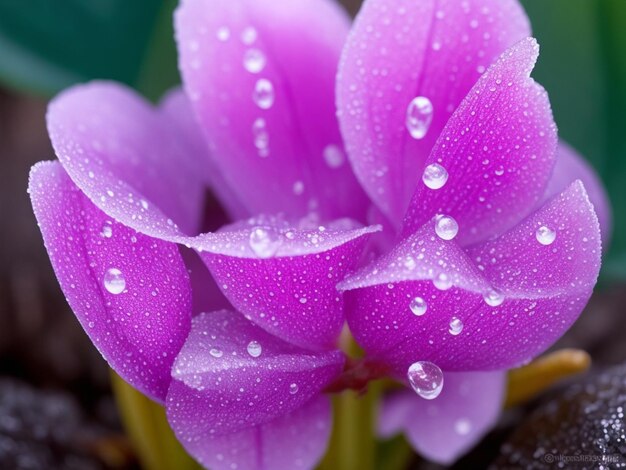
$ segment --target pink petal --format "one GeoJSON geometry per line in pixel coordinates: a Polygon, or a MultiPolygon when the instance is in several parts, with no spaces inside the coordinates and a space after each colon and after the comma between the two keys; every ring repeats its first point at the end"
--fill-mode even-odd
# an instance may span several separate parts
{"type": "Polygon", "coordinates": [[[343,151],[335,110],[334,89],[337,66],[341,49],[349,28],[349,17],[331,0],[302,0],[295,2],[228,0],[185,0],[177,11],[175,19],[181,71],[186,89],[224,177],[251,214],[286,212],[290,216],[302,216],[315,209],[326,219],[348,216],[364,221],[366,198],[354,176],[343,151]]]}
{"type": "Polygon", "coordinates": [[[487,67],[507,48],[530,34],[527,17],[516,0],[473,0],[460,3],[456,0],[366,0],[356,20],[342,56],[337,91],[341,127],[349,155],[357,176],[374,202],[398,227],[421,175],[426,160],[434,144],[449,118],[487,67]],[[432,122],[426,135],[420,140],[413,139],[407,130],[406,121],[408,104],[419,95],[428,98],[433,106],[432,122]]]}
{"type": "Polygon", "coordinates": [[[506,386],[506,373],[502,371],[494,372],[446,373],[444,380],[444,386],[440,395],[435,400],[424,400],[411,391],[403,391],[390,396],[383,403],[380,415],[380,431],[384,437],[390,436],[402,430],[415,450],[425,458],[443,465],[450,465],[474,446],[496,423],[502,407],[506,386]]]}
{"type": "Polygon", "coordinates": [[[444,241],[434,234],[434,220],[427,224],[384,257],[339,285],[344,291],[347,320],[356,339],[372,358],[391,367],[397,376],[404,377],[409,366],[416,361],[430,361],[447,371],[464,371],[501,369],[518,365],[542,352],[564,333],[579,315],[591,294],[599,272],[601,248],[598,222],[582,184],[576,182],[520,224],[499,238],[463,251],[454,241],[444,241]],[[417,316],[409,305],[416,296],[426,301],[426,313],[416,307],[417,316]],[[451,323],[456,316],[464,327],[454,335],[451,323]],[[483,296],[493,292],[490,302],[496,306],[488,305],[483,296]],[[552,231],[557,235],[550,245],[541,244],[548,242],[552,231]],[[449,289],[438,289],[446,279],[449,289]]]}
{"type": "Polygon", "coordinates": [[[342,297],[334,286],[357,267],[364,247],[371,233],[377,231],[377,227],[362,228],[348,221],[322,226],[316,223],[306,225],[289,223],[281,218],[263,217],[235,224],[225,228],[212,238],[223,236],[225,241],[207,248],[201,255],[224,294],[237,310],[267,331],[293,344],[310,349],[327,349],[334,348],[344,322],[342,297]]]}
{"type": "Polygon", "coordinates": [[[276,470],[313,469],[325,452],[330,435],[332,418],[329,399],[323,396],[318,396],[298,410],[278,418],[266,424],[225,435],[213,437],[207,435],[187,443],[183,441],[188,452],[192,455],[204,466],[213,470],[264,470],[269,469],[276,470]]]}
{"type": "Polygon", "coordinates": [[[344,357],[340,350],[312,353],[284,342],[260,329],[237,313],[224,310],[200,315],[194,318],[191,332],[172,369],[173,380],[167,398],[168,418],[180,441],[186,443],[232,433],[257,425],[268,423],[279,417],[299,409],[321,392],[342,370],[344,357]]]}
{"type": "Polygon", "coordinates": [[[159,402],[164,400],[170,381],[171,366],[190,329],[191,307],[191,291],[187,272],[175,245],[142,235],[114,221],[94,206],[72,182],[58,162],[43,162],[33,167],[30,177],[29,190],[33,206],[54,270],[69,304],[94,344],[116,372],[132,385],[159,402]]]}
{"type": "Polygon", "coordinates": [[[244,207],[235,192],[225,182],[210,152],[202,130],[196,121],[191,104],[182,89],[174,89],[165,96],[160,106],[163,112],[168,117],[169,121],[181,135],[181,139],[187,146],[187,154],[194,157],[186,159],[192,164],[191,171],[201,171],[203,181],[210,186],[222,204],[226,209],[232,220],[237,220],[248,217],[251,215],[244,207]]]}
{"type": "Polygon", "coordinates": [[[565,142],[559,141],[556,163],[552,177],[549,182],[544,195],[542,203],[557,195],[577,179],[582,181],[593,205],[599,220],[602,235],[603,247],[605,251],[611,237],[612,221],[611,206],[605,189],[599,177],[595,171],[584,158],[565,142]]]}
{"type": "Polygon", "coordinates": [[[203,190],[199,172],[193,172],[190,168],[202,166],[199,162],[189,162],[195,155],[189,154],[187,145],[181,142],[181,136],[167,123],[168,119],[149,105],[132,91],[119,84],[103,82],[95,82],[73,87],[58,95],[50,104],[47,117],[49,134],[57,156],[74,182],[95,205],[117,221],[148,235],[157,236],[162,233],[174,233],[174,221],[188,234],[197,234],[203,200],[203,190]]]}
{"type": "Polygon", "coordinates": [[[453,217],[459,224],[458,243],[466,245],[506,231],[530,213],[542,196],[553,169],[557,139],[555,126],[546,92],[529,77],[538,55],[538,46],[535,40],[530,38],[522,41],[511,48],[484,74],[448,122],[425,164],[437,164],[445,168],[449,176],[446,184],[440,189],[430,189],[423,181],[418,185],[405,219],[404,234],[412,233],[437,214],[445,214],[453,217]]]}

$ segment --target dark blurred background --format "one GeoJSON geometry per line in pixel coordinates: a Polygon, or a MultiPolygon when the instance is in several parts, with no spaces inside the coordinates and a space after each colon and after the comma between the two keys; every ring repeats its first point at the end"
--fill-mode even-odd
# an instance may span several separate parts
{"type": "MultiPolygon", "coordinates": [[[[136,464],[132,450],[123,436],[110,391],[108,371],[69,310],[54,277],[26,193],[28,170],[36,161],[55,158],[45,130],[46,100],[69,85],[95,78],[109,78],[127,83],[154,101],[168,88],[179,82],[171,19],[175,0],[0,0],[0,254],[0,468],[42,468],[38,462],[48,462],[45,468],[133,468],[136,464]]],[[[614,235],[605,260],[601,284],[583,317],[561,343],[590,350],[597,368],[626,360],[626,321],[624,317],[626,301],[626,87],[626,0],[523,0],[541,47],[541,57],[533,76],[548,89],[561,136],[584,154],[599,172],[608,189],[614,209],[614,235]]],[[[505,431],[487,439],[472,457],[484,463],[495,459],[505,431]]],[[[352,15],[359,9],[360,0],[343,0],[352,15]]],[[[523,414],[502,424],[509,430],[518,426],[523,414]]]]}

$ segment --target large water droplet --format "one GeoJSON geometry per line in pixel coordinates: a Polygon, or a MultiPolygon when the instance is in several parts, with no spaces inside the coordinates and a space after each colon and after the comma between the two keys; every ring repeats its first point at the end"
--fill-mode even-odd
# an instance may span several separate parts
{"type": "Polygon", "coordinates": [[[259,357],[261,355],[262,351],[262,347],[260,343],[256,341],[252,341],[248,344],[247,349],[247,351],[249,355],[255,358],[259,357]]]}
{"type": "Polygon", "coordinates": [[[275,98],[273,84],[269,80],[262,78],[257,81],[255,87],[253,95],[253,99],[255,103],[259,108],[264,109],[269,109],[273,106],[275,98]]]}
{"type": "Polygon", "coordinates": [[[291,383],[289,387],[289,393],[293,395],[297,393],[299,388],[297,384],[295,383],[291,383]]]}
{"type": "Polygon", "coordinates": [[[338,146],[334,145],[329,145],[324,148],[323,154],[326,164],[331,168],[338,168],[342,166],[345,160],[343,152],[338,146]]]}
{"type": "Polygon", "coordinates": [[[444,215],[440,215],[436,217],[435,224],[435,232],[441,239],[446,240],[451,240],[456,237],[459,229],[458,225],[455,219],[449,216],[444,215]]]}
{"type": "Polygon", "coordinates": [[[464,326],[462,320],[457,317],[453,317],[450,322],[449,325],[449,333],[455,336],[461,333],[463,329],[464,326]]]}
{"type": "Polygon", "coordinates": [[[503,293],[499,290],[494,288],[485,293],[483,297],[485,302],[490,306],[495,307],[501,305],[504,301],[505,297],[503,293]]]}
{"type": "Polygon", "coordinates": [[[412,387],[417,394],[423,398],[430,400],[435,399],[442,391],[444,380],[443,374],[440,368],[436,365],[427,361],[420,361],[412,364],[409,368],[407,373],[407,377],[412,387]]]}
{"type": "Polygon", "coordinates": [[[125,290],[126,286],[126,282],[124,277],[122,273],[119,269],[115,268],[111,268],[106,271],[104,278],[104,285],[106,290],[110,293],[116,295],[121,293],[125,290]]]}
{"type": "Polygon", "coordinates": [[[425,300],[421,297],[415,297],[409,302],[409,307],[413,314],[417,316],[421,316],[425,314],[427,310],[427,304],[425,300]]]}
{"type": "Polygon", "coordinates": [[[448,173],[446,169],[442,166],[436,163],[427,166],[423,172],[422,179],[425,185],[429,188],[435,190],[442,188],[446,183],[448,179],[448,173]]]}
{"type": "Polygon", "coordinates": [[[539,243],[546,246],[550,245],[555,241],[556,237],[556,232],[545,226],[542,226],[537,229],[536,234],[536,238],[539,243]]]}
{"type": "Polygon", "coordinates": [[[258,73],[262,71],[265,67],[266,63],[266,58],[264,54],[261,50],[257,49],[250,49],[245,52],[244,57],[243,63],[246,70],[251,73],[258,73]]]}
{"type": "Polygon", "coordinates": [[[425,137],[430,127],[433,117],[433,106],[431,102],[428,98],[422,96],[418,96],[409,103],[406,114],[406,127],[410,134],[415,139],[421,139],[425,137]]]}
{"type": "Polygon", "coordinates": [[[282,243],[282,237],[277,231],[270,227],[256,227],[251,232],[249,238],[249,245],[256,255],[260,258],[270,258],[275,254],[282,243]]]}
{"type": "Polygon", "coordinates": [[[447,274],[443,273],[439,273],[433,281],[433,285],[439,290],[440,290],[444,291],[449,289],[452,285],[452,281],[447,274]]]}

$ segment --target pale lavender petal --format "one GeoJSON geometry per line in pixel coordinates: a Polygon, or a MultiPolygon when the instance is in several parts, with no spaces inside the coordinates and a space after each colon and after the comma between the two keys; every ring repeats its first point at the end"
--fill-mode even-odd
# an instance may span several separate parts
{"type": "Polygon", "coordinates": [[[383,436],[387,437],[403,430],[412,446],[418,453],[429,460],[449,466],[474,446],[496,423],[502,408],[506,387],[506,374],[503,370],[493,372],[446,373],[441,394],[435,400],[425,400],[411,391],[398,392],[385,399],[381,408],[379,428],[383,436]]]}
{"type": "Polygon", "coordinates": [[[239,431],[256,425],[268,423],[279,417],[299,409],[317,395],[336,378],[343,368],[344,355],[338,350],[313,353],[284,342],[260,329],[237,312],[219,311],[199,315],[193,319],[192,330],[172,369],[173,378],[167,397],[168,418],[180,441],[184,443],[239,431]]]}
{"type": "Polygon", "coordinates": [[[335,2],[328,0],[302,0],[295,2],[228,0],[185,0],[178,9],[175,18],[181,72],[186,89],[227,184],[232,187],[251,214],[284,212],[291,216],[303,216],[315,209],[326,219],[348,216],[363,221],[367,204],[365,195],[356,180],[344,153],[335,112],[334,86],[339,55],[349,28],[349,19],[335,2]]]}
{"type": "Polygon", "coordinates": [[[204,466],[213,470],[268,470],[300,470],[313,469],[325,452],[330,435],[332,420],[330,402],[325,396],[318,396],[301,408],[266,424],[257,426],[234,433],[215,437],[208,435],[184,444],[188,452],[204,466]]]}
{"type": "Polygon", "coordinates": [[[197,123],[191,104],[183,90],[178,88],[169,92],[162,101],[160,107],[176,130],[180,133],[182,142],[187,146],[186,154],[192,156],[187,163],[192,163],[191,171],[200,172],[204,182],[208,184],[228,213],[232,220],[242,219],[252,215],[244,207],[235,192],[226,183],[214,160],[214,156],[210,152],[202,130],[197,123]]]}
{"type": "Polygon", "coordinates": [[[521,364],[542,352],[566,331],[583,309],[595,285],[600,266],[601,244],[597,219],[581,182],[576,182],[521,223],[499,238],[463,251],[454,241],[444,241],[434,233],[435,221],[431,221],[385,256],[338,286],[344,291],[347,320],[356,339],[373,359],[388,365],[401,378],[414,361],[431,361],[444,370],[459,371],[502,369],[521,364]],[[426,310],[420,302],[411,309],[411,302],[417,297],[424,299],[426,310]]]}
{"type": "Polygon", "coordinates": [[[354,223],[346,220],[324,225],[306,220],[295,225],[282,218],[262,217],[227,226],[211,238],[224,237],[224,242],[207,247],[210,251],[200,253],[202,257],[225,295],[236,309],[267,331],[291,343],[310,349],[326,349],[335,347],[344,322],[342,297],[335,287],[348,273],[358,267],[365,244],[377,227],[362,228],[354,223]]]}
{"type": "Polygon", "coordinates": [[[179,135],[168,125],[165,117],[132,91],[119,84],[106,82],[93,82],[86,85],[75,86],[61,93],[50,104],[47,117],[49,135],[58,158],[74,182],[96,206],[119,222],[151,236],[178,232],[177,223],[186,234],[197,234],[203,200],[203,190],[198,171],[189,171],[188,159],[195,156],[189,154],[179,135]]]}
{"type": "Polygon", "coordinates": [[[94,206],[72,182],[58,162],[43,162],[33,167],[30,177],[29,190],[34,210],[55,272],[67,300],[82,326],[100,352],[118,374],[132,385],[157,401],[163,402],[171,379],[170,374],[172,364],[188,334],[191,322],[191,292],[188,275],[176,245],[147,237],[116,222],[94,206]]]}
{"type": "Polygon", "coordinates": [[[470,0],[462,2],[455,0],[366,0],[356,20],[342,56],[337,89],[341,128],[352,164],[359,179],[374,202],[398,228],[421,174],[427,157],[450,116],[489,65],[507,48],[530,34],[528,20],[517,0],[470,0]],[[425,135],[418,140],[411,137],[406,125],[408,105],[418,96],[426,97],[433,106],[432,121],[425,135]]]}
{"type": "Polygon", "coordinates": [[[544,89],[529,77],[540,51],[535,40],[528,38],[509,49],[481,78],[448,122],[419,175],[430,165],[441,165],[448,174],[447,182],[440,189],[432,189],[423,182],[418,185],[405,218],[403,231],[405,235],[412,233],[437,214],[445,214],[453,217],[460,227],[456,241],[462,245],[473,243],[504,232],[528,215],[542,197],[553,170],[557,140],[556,131],[548,98],[544,89]]]}
{"type": "Polygon", "coordinates": [[[570,146],[561,140],[558,146],[556,163],[553,174],[543,197],[545,202],[565,189],[575,180],[582,180],[599,220],[602,235],[603,247],[605,251],[611,237],[612,221],[611,206],[605,189],[598,175],[588,162],[570,146]]]}

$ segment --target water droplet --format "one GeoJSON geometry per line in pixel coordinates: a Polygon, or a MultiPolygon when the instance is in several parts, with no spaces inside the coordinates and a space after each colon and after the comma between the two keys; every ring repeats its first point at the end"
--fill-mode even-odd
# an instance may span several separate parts
{"type": "Polygon", "coordinates": [[[220,350],[215,348],[211,348],[209,352],[211,356],[216,357],[214,358],[219,358],[223,356],[223,351],[220,350]]]}
{"type": "Polygon", "coordinates": [[[457,223],[455,219],[449,216],[443,215],[438,215],[435,220],[435,231],[438,236],[444,240],[451,240],[455,238],[458,232],[459,228],[457,223]]]}
{"type": "Polygon", "coordinates": [[[327,165],[331,168],[338,168],[342,166],[345,160],[343,152],[337,145],[331,145],[326,146],[323,152],[323,156],[327,165]]]}
{"type": "Polygon", "coordinates": [[[262,348],[261,344],[256,341],[252,341],[248,344],[247,349],[247,351],[249,355],[255,358],[259,357],[260,356],[262,352],[262,348]]]}
{"type": "Polygon", "coordinates": [[[426,312],[428,307],[426,302],[423,298],[419,297],[414,297],[411,301],[409,305],[410,309],[414,315],[419,316],[423,316],[426,312]]]}
{"type": "Polygon", "coordinates": [[[254,139],[254,144],[256,148],[261,152],[258,153],[262,156],[267,156],[267,154],[261,151],[267,150],[269,146],[269,134],[266,129],[266,123],[265,119],[261,118],[257,118],[254,122],[252,128],[253,135],[254,139]]]}
{"type": "Polygon", "coordinates": [[[433,117],[433,106],[431,102],[428,98],[422,96],[418,96],[409,103],[406,114],[406,127],[410,134],[415,139],[421,139],[425,137],[431,124],[433,117]]]}
{"type": "Polygon", "coordinates": [[[297,384],[295,383],[291,383],[289,387],[289,393],[293,395],[297,393],[299,388],[297,384]]]}
{"type": "Polygon", "coordinates": [[[407,373],[407,377],[412,387],[417,394],[423,398],[430,400],[434,399],[440,394],[443,387],[444,379],[441,369],[436,365],[427,361],[420,361],[412,364],[409,368],[407,373]]]}
{"type": "Polygon", "coordinates": [[[121,271],[116,268],[111,268],[106,271],[104,278],[104,285],[107,291],[112,294],[116,295],[121,293],[125,290],[126,286],[126,282],[121,271]]]}
{"type": "Polygon", "coordinates": [[[460,435],[466,435],[470,432],[472,427],[471,424],[470,420],[469,420],[465,418],[461,418],[455,422],[454,429],[455,427],[455,432],[460,435]]]}
{"type": "Polygon", "coordinates": [[[224,27],[219,27],[216,33],[217,39],[223,42],[226,41],[230,38],[230,30],[229,28],[224,26],[224,27]]]}
{"type": "Polygon", "coordinates": [[[505,298],[504,294],[500,290],[493,288],[495,289],[491,289],[483,295],[484,300],[489,306],[496,307],[502,304],[505,298]]]}
{"type": "Polygon", "coordinates": [[[270,258],[275,254],[282,243],[282,239],[279,233],[275,230],[269,227],[256,227],[251,232],[249,238],[249,245],[256,255],[260,258],[270,258]]]}
{"type": "Polygon", "coordinates": [[[102,228],[101,232],[101,236],[105,238],[111,238],[112,236],[113,231],[111,226],[107,224],[105,224],[102,228]]]}
{"type": "Polygon", "coordinates": [[[446,169],[442,166],[436,163],[429,165],[426,167],[422,176],[422,179],[425,185],[429,188],[435,190],[442,188],[446,183],[448,179],[448,173],[446,169]]]}
{"type": "Polygon", "coordinates": [[[304,183],[301,181],[296,181],[293,185],[293,193],[296,195],[301,195],[304,191],[304,183]]]}
{"type": "Polygon", "coordinates": [[[269,109],[273,106],[275,98],[273,84],[269,80],[262,78],[264,79],[259,79],[256,83],[253,95],[253,99],[255,103],[259,108],[264,109],[269,109]]]}
{"type": "Polygon", "coordinates": [[[439,273],[435,279],[433,281],[433,285],[439,290],[445,291],[446,290],[450,289],[452,285],[452,281],[447,274],[443,273],[439,273]]]}
{"type": "Polygon", "coordinates": [[[241,34],[241,41],[246,45],[250,45],[256,41],[258,35],[257,31],[254,27],[250,26],[245,28],[241,34]]]}
{"type": "Polygon", "coordinates": [[[461,333],[463,329],[464,326],[462,320],[461,320],[457,317],[453,317],[450,322],[449,325],[449,333],[455,336],[461,333]]]}
{"type": "Polygon", "coordinates": [[[536,238],[539,243],[546,246],[551,245],[555,241],[556,237],[556,232],[545,226],[542,226],[537,229],[536,234],[536,238]]]}
{"type": "Polygon", "coordinates": [[[261,50],[257,49],[250,49],[245,52],[243,61],[244,67],[248,72],[255,74],[261,72],[265,68],[266,62],[266,58],[264,54],[261,50]]]}

